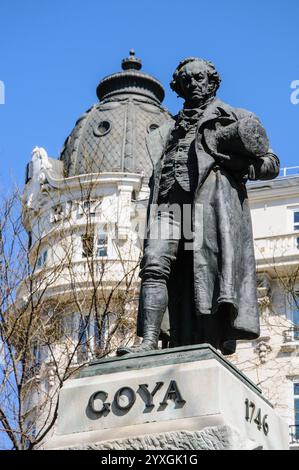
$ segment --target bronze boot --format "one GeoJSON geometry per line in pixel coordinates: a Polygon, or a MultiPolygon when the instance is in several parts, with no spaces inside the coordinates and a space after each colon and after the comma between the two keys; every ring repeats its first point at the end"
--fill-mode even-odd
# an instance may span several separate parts
{"type": "Polygon", "coordinates": [[[117,351],[117,355],[121,356],[127,354],[139,353],[154,350],[158,348],[158,343],[163,316],[168,303],[168,296],[166,283],[162,282],[151,282],[147,281],[142,284],[141,290],[140,303],[143,321],[143,340],[140,345],[131,347],[121,346],[117,351]]]}
{"type": "Polygon", "coordinates": [[[158,347],[158,343],[160,331],[160,325],[157,327],[153,326],[149,326],[145,329],[143,340],[141,344],[137,346],[128,347],[124,346],[119,347],[117,351],[117,355],[121,356],[121,355],[137,353],[144,352],[157,349],[158,347]]]}

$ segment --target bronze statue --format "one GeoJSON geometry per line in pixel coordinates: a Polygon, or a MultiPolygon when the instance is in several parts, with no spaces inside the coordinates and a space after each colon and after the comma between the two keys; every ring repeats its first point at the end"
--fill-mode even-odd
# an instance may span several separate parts
{"type": "Polygon", "coordinates": [[[237,339],[250,340],[259,337],[259,315],[257,303],[255,262],[250,212],[245,184],[247,180],[272,179],[279,174],[279,159],[270,151],[266,133],[256,116],[245,110],[232,107],[215,97],[221,80],[213,64],[202,59],[190,57],[179,63],[170,86],[185,101],[182,111],[170,122],[153,131],[148,137],[148,148],[155,167],[150,183],[151,190],[148,214],[148,224],[140,275],[142,279],[137,334],[144,337],[140,346],[118,348],[118,354],[135,353],[157,349],[159,338],[170,347],[203,343],[209,343],[224,354],[231,354],[235,351],[237,339]]]}

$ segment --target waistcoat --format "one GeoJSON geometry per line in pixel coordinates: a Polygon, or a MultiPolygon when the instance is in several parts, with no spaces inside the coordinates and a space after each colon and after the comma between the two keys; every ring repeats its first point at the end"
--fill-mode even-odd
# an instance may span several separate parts
{"type": "Polygon", "coordinates": [[[176,181],[186,192],[194,191],[196,188],[198,177],[197,160],[194,143],[196,131],[196,123],[189,128],[184,136],[177,137],[175,130],[166,149],[164,157],[159,190],[159,196],[164,199],[176,181]]]}

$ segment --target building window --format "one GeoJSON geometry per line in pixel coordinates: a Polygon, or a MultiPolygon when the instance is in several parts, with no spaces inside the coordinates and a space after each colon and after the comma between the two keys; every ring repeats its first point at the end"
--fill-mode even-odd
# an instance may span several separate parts
{"type": "Polygon", "coordinates": [[[46,249],[38,258],[37,261],[37,267],[40,268],[45,264],[47,260],[47,257],[48,253],[46,249]]]}
{"type": "Polygon", "coordinates": [[[90,201],[87,201],[83,202],[83,212],[85,215],[94,217],[96,212],[95,202],[90,201]]]}
{"type": "Polygon", "coordinates": [[[100,352],[105,349],[107,339],[109,330],[108,314],[105,314],[104,318],[100,318],[99,321],[96,317],[94,320],[94,340],[95,352],[96,354],[100,352]]]}
{"type": "Polygon", "coordinates": [[[86,258],[94,256],[99,257],[107,257],[108,253],[108,236],[106,226],[101,226],[98,230],[96,238],[93,230],[91,233],[82,235],[82,256],[86,258]]]}
{"type": "Polygon", "coordinates": [[[32,246],[32,232],[30,231],[28,231],[28,250],[30,250],[32,246]]]}
{"type": "Polygon", "coordinates": [[[151,123],[148,127],[148,131],[149,133],[152,132],[158,128],[160,126],[156,123],[151,123]]]}
{"type": "Polygon", "coordinates": [[[293,212],[293,227],[294,231],[299,231],[299,212],[298,210],[293,212]]]}
{"type": "Polygon", "coordinates": [[[108,238],[107,231],[106,227],[100,227],[98,232],[97,239],[96,256],[99,257],[107,257],[108,251],[108,238]]]}
{"type": "Polygon", "coordinates": [[[293,340],[298,341],[299,339],[299,292],[293,292],[295,293],[291,296],[290,303],[290,319],[294,325],[293,330],[293,340]]]}
{"type": "Polygon", "coordinates": [[[295,428],[293,433],[296,440],[297,442],[299,439],[299,381],[298,383],[294,383],[294,420],[295,428]]]}
{"type": "Polygon", "coordinates": [[[136,202],[137,200],[137,195],[135,190],[133,190],[132,193],[131,200],[132,202],[136,202]]]}
{"type": "Polygon", "coordinates": [[[42,346],[40,345],[35,341],[32,345],[31,354],[31,362],[30,367],[26,368],[25,372],[27,380],[30,380],[34,375],[38,375],[40,372],[40,370],[44,360],[42,346]]]}
{"type": "Polygon", "coordinates": [[[101,137],[107,134],[111,129],[111,124],[109,121],[105,120],[104,120],[94,126],[93,131],[95,136],[100,137],[101,137]]]}
{"type": "Polygon", "coordinates": [[[42,362],[42,356],[41,347],[36,343],[34,343],[33,348],[33,358],[34,366],[39,367],[41,366],[42,362]]]}
{"type": "Polygon", "coordinates": [[[26,166],[25,180],[25,184],[26,184],[32,179],[33,175],[33,163],[31,162],[29,162],[26,166]]]}
{"type": "Polygon", "coordinates": [[[79,323],[78,340],[78,352],[77,356],[78,360],[79,363],[84,362],[88,360],[89,340],[89,328],[90,326],[89,317],[82,317],[81,315],[79,323]]]}
{"type": "Polygon", "coordinates": [[[86,233],[81,237],[82,239],[82,256],[86,258],[92,257],[93,256],[94,244],[94,234],[93,232],[91,233],[86,233]]]}
{"type": "Polygon", "coordinates": [[[78,204],[78,214],[80,217],[84,215],[84,216],[88,218],[89,217],[94,218],[102,203],[102,200],[96,199],[98,200],[92,200],[80,201],[78,204]]]}

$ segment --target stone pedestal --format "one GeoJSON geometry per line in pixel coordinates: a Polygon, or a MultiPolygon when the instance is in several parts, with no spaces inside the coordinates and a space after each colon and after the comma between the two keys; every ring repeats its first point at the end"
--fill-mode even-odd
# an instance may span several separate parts
{"type": "Polygon", "coordinates": [[[257,387],[228,361],[209,345],[190,346],[107,359],[92,363],[81,371],[78,378],[67,381],[61,391],[59,399],[58,421],[55,433],[44,448],[53,449],[177,449],[236,449],[288,449],[288,427],[276,413],[257,387]]]}

